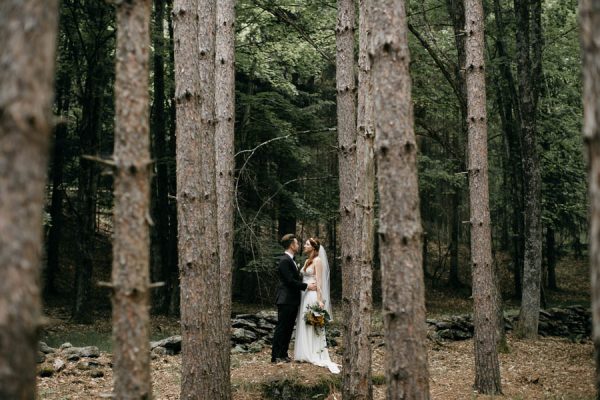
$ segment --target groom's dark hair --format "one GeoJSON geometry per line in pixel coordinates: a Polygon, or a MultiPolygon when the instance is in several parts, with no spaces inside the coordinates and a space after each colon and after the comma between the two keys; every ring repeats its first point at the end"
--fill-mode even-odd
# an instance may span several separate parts
{"type": "Polygon", "coordinates": [[[286,251],[297,237],[293,234],[285,234],[281,239],[281,244],[286,251]]]}

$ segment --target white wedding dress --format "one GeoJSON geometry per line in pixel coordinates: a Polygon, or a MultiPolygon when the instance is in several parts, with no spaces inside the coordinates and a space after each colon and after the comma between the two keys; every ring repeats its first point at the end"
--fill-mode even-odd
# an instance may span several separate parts
{"type": "MultiPolygon", "coordinates": [[[[309,362],[318,366],[326,367],[334,374],[340,373],[339,365],[331,361],[327,348],[325,332],[322,328],[318,335],[313,325],[308,325],[304,320],[307,305],[314,304],[318,302],[316,291],[309,291],[307,290],[302,292],[300,307],[296,323],[296,328],[294,352],[294,359],[297,361],[309,362]]],[[[304,283],[312,283],[316,282],[315,269],[314,264],[301,271],[304,283]]],[[[329,298],[325,299],[326,305],[330,312],[329,298]]],[[[324,283],[328,285],[328,281],[324,283]]]]}

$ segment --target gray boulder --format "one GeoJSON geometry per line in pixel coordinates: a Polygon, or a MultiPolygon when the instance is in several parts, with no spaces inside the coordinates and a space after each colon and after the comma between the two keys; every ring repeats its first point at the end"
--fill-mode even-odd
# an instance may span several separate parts
{"type": "Polygon", "coordinates": [[[182,340],[180,335],[176,335],[174,336],[168,337],[159,341],[155,341],[150,343],[150,347],[152,350],[158,347],[163,347],[168,355],[173,355],[177,354],[181,352],[181,342],[182,340]]]}
{"type": "Polygon", "coordinates": [[[52,365],[54,372],[59,372],[64,369],[65,365],[65,363],[62,359],[58,358],[57,358],[53,361],[52,365]]]}
{"type": "Polygon", "coordinates": [[[236,343],[250,343],[255,341],[259,338],[258,337],[255,333],[249,330],[242,328],[234,328],[232,331],[232,340],[236,343]]]}
{"type": "Polygon", "coordinates": [[[39,351],[40,351],[45,354],[55,353],[56,351],[56,349],[50,347],[44,342],[39,341],[38,346],[39,351]]]}
{"type": "Polygon", "coordinates": [[[278,319],[277,316],[277,312],[275,311],[268,311],[264,310],[259,312],[256,315],[257,318],[266,320],[267,321],[276,324],[278,319]]]}

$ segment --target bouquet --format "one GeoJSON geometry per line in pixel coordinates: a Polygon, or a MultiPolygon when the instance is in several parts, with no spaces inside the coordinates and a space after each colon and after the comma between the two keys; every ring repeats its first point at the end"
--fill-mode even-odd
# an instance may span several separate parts
{"type": "Polygon", "coordinates": [[[308,325],[312,325],[315,329],[316,334],[319,335],[322,330],[330,323],[331,319],[330,315],[324,308],[320,307],[318,303],[315,303],[311,305],[307,305],[305,314],[304,315],[304,320],[308,325]]]}

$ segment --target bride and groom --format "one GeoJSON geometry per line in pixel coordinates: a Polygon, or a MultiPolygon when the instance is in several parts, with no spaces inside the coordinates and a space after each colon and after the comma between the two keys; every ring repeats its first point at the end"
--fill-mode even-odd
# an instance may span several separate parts
{"type": "Polygon", "coordinates": [[[296,237],[292,234],[286,234],[281,241],[286,253],[281,257],[278,266],[280,284],[277,291],[278,320],[273,339],[271,363],[291,362],[287,352],[295,324],[296,330],[294,350],[294,360],[308,362],[319,366],[326,367],[333,373],[340,373],[339,366],[331,360],[326,345],[326,339],[325,334],[320,334],[312,325],[308,325],[304,320],[304,315],[307,306],[317,304],[326,309],[331,316],[331,304],[329,286],[329,267],[325,250],[317,239],[309,238],[304,245],[304,252],[308,257],[303,267],[298,270],[294,257],[300,246],[296,237]]]}

